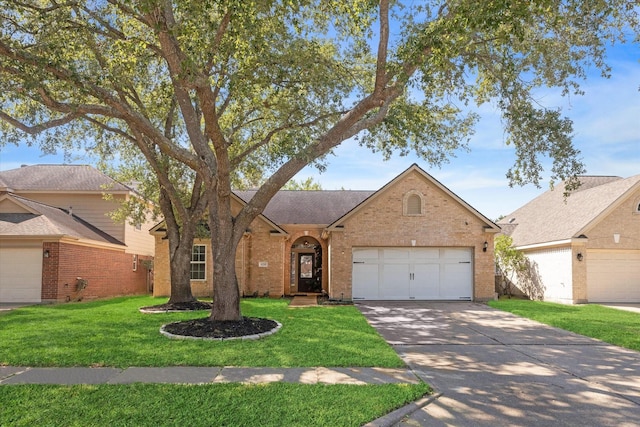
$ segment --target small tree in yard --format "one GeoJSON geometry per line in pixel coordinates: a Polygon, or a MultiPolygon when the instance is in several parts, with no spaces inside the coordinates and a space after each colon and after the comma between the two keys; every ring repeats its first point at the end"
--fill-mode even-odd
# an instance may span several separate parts
{"type": "MultiPolygon", "coordinates": [[[[111,167],[107,161],[110,156],[104,156],[99,166],[109,175],[123,182],[138,182],[137,191],[141,193],[146,200],[156,200],[158,208],[166,225],[170,268],[170,293],[167,305],[190,303],[197,301],[191,290],[190,264],[194,238],[209,238],[207,230],[203,230],[202,221],[206,213],[207,201],[203,188],[203,180],[198,178],[195,173],[184,165],[166,157],[154,159],[151,165],[134,145],[118,148],[118,167],[111,167]],[[158,174],[163,176],[164,185],[159,185],[158,174]]],[[[130,199],[111,215],[114,220],[124,221],[128,218],[140,224],[148,213],[147,206],[138,199],[130,199]]]]}
{"type": "Polygon", "coordinates": [[[494,241],[494,255],[495,261],[500,273],[501,279],[501,284],[503,295],[508,295],[510,299],[512,295],[512,286],[520,275],[526,270],[527,266],[526,259],[522,252],[513,247],[513,241],[510,236],[499,234],[494,241]]]}
{"type": "Polygon", "coordinates": [[[604,60],[606,44],[638,35],[637,5],[623,0],[446,1],[298,0],[293,1],[193,0],[92,1],[0,0],[0,130],[3,143],[22,141],[28,133],[43,147],[53,148],[79,138],[108,150],[116,142],[136,146],[157,177],[163,199],[179,210],[182,197],[166,162],[177,162],[191,169],[200,183],[189,190],[205,199],[212,241],[214,296],[211,320],[241,320],[234,264],[237,245],[248,227],[279,189],[311,162],[323,168],[323,159],[340,143],[361,144],[383,154],[415,152],[428,163],[439,165],[468,141],[476,117],[465,104],[493,102],[501,112],[508,143],[515,147],[516,161],[507,174],[513,184],[540,183],[542,156],[553,158],[552,179],[567,179],[571,185],[584,169],[571,142],[572,124],[557,111],[542,108],[531,93],[539,86],[555,87],[564,94],[579,92],[578,82],[590,66],[609,72],[604,60]],[[247,171],[246,180],[267,176],[253,197],[238,213],[231,210],[231,186],[240,171],[247,171]]]}

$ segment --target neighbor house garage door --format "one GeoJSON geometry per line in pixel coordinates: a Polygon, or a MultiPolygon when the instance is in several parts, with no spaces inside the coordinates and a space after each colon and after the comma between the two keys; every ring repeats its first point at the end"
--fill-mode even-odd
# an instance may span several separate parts
{"type": "Polygon", "coordinates": [[[0,248],[0,302],[41,302],[42,267],[42,248],[0,248]]]}
{"type": "Polygon", "coordinates": [[[640,251],[588,251],[586,259],[587,265],[587,274],[588,298],[589,302],[633,302],[640,303],[640,251]]]}
{"type": "Polygon", "coordinates": [[[472,300],[473,278],[472,250],[468,248],[353,248],[352,288],[353,299],[382,300],[472,300]]]}

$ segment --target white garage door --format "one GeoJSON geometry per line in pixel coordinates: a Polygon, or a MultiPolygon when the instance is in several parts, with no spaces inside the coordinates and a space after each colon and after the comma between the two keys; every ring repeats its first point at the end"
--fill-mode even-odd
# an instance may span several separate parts
{"type": "Polygon", "coordinates": [[[640,251],[587,251],[587,275],[588,297],[589,302],[633,302],[640,303],[640,251]]]}
{"type": "Polygon", "coordinates": [[[472,249],[468,248],[420,248],[410,247],[408,248],[353,248],[352,292],[354,300],[471,300],[473,289],[472,249]]]}
{"type": "Polygon", "coordinates": [[[41,302],[42,267],[42,248],[0,248],[0,302],[18,303],[27,302],[41,302]]]}

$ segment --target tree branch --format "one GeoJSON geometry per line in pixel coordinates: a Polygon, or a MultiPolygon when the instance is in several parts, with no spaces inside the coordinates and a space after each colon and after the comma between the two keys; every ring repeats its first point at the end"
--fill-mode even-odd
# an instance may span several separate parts
{"type": "Polygon", "coordinates": [[[65,125],[82,116],[80,113],[71,113],[59,119],[55,119],[38,125],[30,126],[14,118],[3,111],[0,110],[0,118],[16,128],[31,135],[37,134],[49,129],[65,125]]]}
{"type": "Polygon", "coordinates": [[[389,4],[388,0],[380,0],[380,7],[379,15],[380,23],[380,32],[376,65],[376,75],[374,89],[374,93],[378,93],[382,91],[387,84],[386,67],[388,51],[389,29],[389,4]]]}

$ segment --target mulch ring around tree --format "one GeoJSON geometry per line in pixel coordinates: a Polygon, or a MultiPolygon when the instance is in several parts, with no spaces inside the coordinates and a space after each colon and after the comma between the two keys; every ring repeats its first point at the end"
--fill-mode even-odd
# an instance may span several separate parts
{"type": "MultiPolygon", "coordinates": [[[[175,339],[202,339],[219,340],[242,339],[256,339],[273,334],[283,326],[279,322],[269,319],[244,317],[238,321],[213,321],[208,317],[204,318],[171,323],[162,326],[160,332],[167,337],[175,339]]],[[[138,311],[147,314],[178,312],[184,312],[204,310],[212,310],[212,302],[192,301],[193,302],[171,303],[142,307],[138,311]]]]}
{"type": "Polygon", "coordinates": [[[208,318],[204,318],[170,323],[162,326],[160,332],[167,337],[175,339],[202,339],[219,340],[242,339],[258,339],[272,334],[278,331],[282,326],[279,322],[269,319],[244,317],[238,321],[214,321],[208,318]]]}

